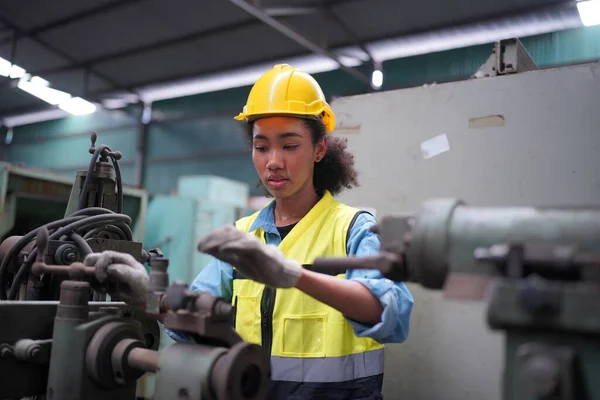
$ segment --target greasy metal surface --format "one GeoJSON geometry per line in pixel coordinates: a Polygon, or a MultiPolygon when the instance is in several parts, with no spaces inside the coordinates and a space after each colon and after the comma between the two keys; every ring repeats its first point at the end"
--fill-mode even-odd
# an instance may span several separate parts
{"type": "Polygon", "coordinates": [[[83,324],[78,321],[66,319],[56,319],[54,327],[54,335],[55,339],[52,350],[48,378],[48,384],[46,394],[50,399],[79,400],[85,399],[96,400],[105,399],[110,392],[110,399],[121,400],[131,400],[135,395],[136,383],[132,381],[121,387],[115,388],[108,392],[92,380],[87,367],[86,358],[88,344],[92,339],[97,331],[110,322],[119,322],[121,318],[109,316],[98,318],[83,324]]]}
{"type": "Polygon", "coordinates": [[[145,311],[151,314],[159,314],[161,311],[161,301],[169,285],[169,276],[168,272],[169,260],[162,255],[159,251],[150,251],[150,260],[149,262],[150,268],[148,289],[146,295],[146,304],[145,311]]]}
{"type": "Polygon", "coordinates": [[[532,332],[523,331],[517,334],[506,336],[506,352],[505,379],[503,387],[504,398],[513,399],[536,400],[540,399],[575,400],[591,400],[600,398],[600,386],[597,382],[597,361],[600,357],[600,345],[596,336],[582,335],[565,336],[542,331],[532,332]],[[552,388],[553,392],[550,396],[544,397],[552,388]]]}
{"type": "MultiPolygon", "coordinates": [[[[531,207],[471,207],[463,205],[453,206],[453,201],[427,201],[416,216],[407,253],[407,259],[410,281],[418,282],[429,288],[441,289],[448,273],[469,273],[479,275],[498,275],[494,265],[480,262],[475,258],[475,249],[500,244],[521,243],[543,243],[547,245],[576,244],[579,250],[583,252],[600,253],[600,210],[570,209],[538,209],[531,207]]],[[[386,238],[382,235],[382,246],[395,237],[386,238]]]]}
{"type": "MultiPolygon", "coordinates": [[[[21,339],[44,340],[52,338],[55,315],[57,311],[58,301],[39,301],[35,302],[15,301],[0,301],[0,347],[4,348],[11,347],[21,339]]],[[[10,355],[2,356],[3,352],[0,349],[0,374],[3,383],[0,387],[0,398],[13,398],[45,394],[48,372],[48,363],[42,364],[27,364],[19,361],[10,355]]],[[[154,351],[159,347],[160,329],[156,321],[134,312],[132,317],[142,321],[143,330],[146,342],[154,351]]],[[[118,302],[108,303],[89,302],[89,312],[96,313],[108,305],[117,310],[129,310],[128,305],[118,302]]]]}
{"type": "Polygon", "coordinates": [[[127,356],[128,365],[132,368],[147,372],[157,372],[160,358],[160,352],[140,347],[135,348],[131,349],[127,356]]]}
{"type": "Polygon", "coordinates": [[[222,298],[213,296],[207,292],[193,292],[188,290],[187,285],[180,282],[175,282],[168,287],[166,297],[166,304],[169,310],[163,320],[163,324],[169,329],[188,333],[192,335],[196,342],[209,345],[229,347],[243,340],[236,332],[232,323],[233,307],[222,298]]]}
{"type": "Polygon", "coordinates": [[[157,374],[153,400],[191,399],[214,400],[236,400],[234,399],[219,399],[215,397],[211,389],[211,379],[212,369],[217,359],[226,353],[227,348],[208,346],[177,343],[162,351],[159,363],[160,372],[157,374]]]}
{"type": "MultiPolygon", "coordinates": [[[[350,268],[378,268],[391,280],[393,268],[397,269],[397,280],[415,282],[428,289],[443,289],[449,276],[453,273],[494,276],[503,275],[498,266],[475,256],[491,246],[500,246],[515,243],[531,244],[542,243],[546,246],[575,245],[578,251],[600,255],[600,209],[538,209],[531,207],[470,207],[456,199],[427,200],[408,226],[406,217],[383,216],[377,226],[383,252],[379,257],[360,258],[347,263],[350,268]],[[407,260],[402,261],[404,252],[407,260]]],[[[529,268],[534,268],[531,264],[540,265],[540,269],[551,270],[555,264],[565,265],[565,246],[560,253],[533,252],[544,259],[527,259],[529,268]],[[553,258],[563,254],[555,263],[553,258]]],[[[322,268],[328,264],[326,260],[316,259],[314,267],[322,268]]],[[[530,252],[537,247],[525,246],[530,252]]],[[[335,260],[338,264],[343,265],[343,260],[335,260]]]]}
{"type": "Polygon", "coordinates": [[[553,282],[531,277],[527,279],[515,281],[508,279],[495,281],[491,289],[487,317],[487,321],[491,328],[501,330],[515,329],[519,330],[532,329],[542,329],[548,332],[561,332],[565,334],[587,334],[600,335],[600,314],[597,309],[600,302],[600,290],[597,283],[577,283],[553,282]]]}
{"type": "Polygon", "coordinates": [[[260,346],[243,342],[239,342],[233,346],[228,352],[217,360],[213,368],[211,376],[211,386],[216,396],[216,400],[257,400],[267,398],[270,387],[270,379],[271,373],[270,360],[265,352],[260,346]]]}
{"type": "MultiPolygon", "coordinates": [[[[115,354],[116,347],[123,341],[131,338],[141,346],[143,345],[144,339],[139,325],[126,322],[111,322],[105,324],[96,332],[91,340],[87,345],[85,364],[87,372],[93,381],[102,388],[112,390],[117,388],[122,385],[137,379],[141,377],[145,371],[138,371],[129,369],[126,364],[127,356],[115,354]],[[120,358],[120,360],[114,360],[113,357],[120,358]],[[124,369],[129,372],[124,374],[124,369]]],[[[124,352],[126,349],[118,349],[124,352]]]]}

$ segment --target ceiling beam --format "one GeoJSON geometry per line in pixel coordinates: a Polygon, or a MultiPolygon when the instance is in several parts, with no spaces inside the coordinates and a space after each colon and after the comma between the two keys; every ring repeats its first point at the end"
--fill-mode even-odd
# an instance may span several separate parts
{"type": "MultiPolygon", "coordinates": [[[[62,57],[72,63],[77,63],[78,61],[74,57],[45,40],[37,35],[32,35],[31,39],[47,49],[62,57]]],[[[92,73],[105,81],[114,87],[115,90],[122,90],[138,95],[132,88],[124,87],[106,75],[99,72],[90,67],[88,67],[83,69],[88,73],[92,73]]],[[[13,29],[17,33],[24,31],[18,27],[0,12],[0,20],[7,26],[13,29]]],[[[28,71],[27,72],[32,75],[39,75],[28,71]]],[[[85,91],[88,88],[84,88],[85,91]]]]}
{"type": "MultiPolygon", "coordinates": [[[[33,70],[29,73],[33,75],[50,75],[56,73],[89,68],[96,64],[103,63],[131,56],[145,53],[157,50],[222,34],[262,24],[261,21],[255,18],[251,18],[246,20],[236,22],[214,28],[200,30],[184,35],[116,52],[105,54],[100,56],[77,62],[62,67],[33,70]]],[[[300,9],[305,13],[311,10],[318,10],[317,5],[319,1],[315,1],[301,8],[295,7],[287,7],[274,9],[273,13],[284,13],[286,8],[288,13],[294,11],[299,12],[300,9]]],[[[326,3],[327,7],[333,7],[339,4],[351,2],[360,2],[368,0],[332,0],[326,3]]]]}
{"type": "Polygon", "coordinates": [[[249,3],[244,0],[228,0],[285,36],[302,46],[315,53],[329,58],[337,62],[340,68],[355,78],[371,87],[371,79],[359,71],[342,63],[338,55],[321,47],[287,25],[268,15],[264,10],[249,3]]]}
{"type": "Polygon", "coordinates": [[[324,7],[323,11],[325,15],[335,22],[342,30],[354,43],[358,47],[363,51],[369,61],[374,65],[376,63],[372,56],[371,52],[367,48],[363,40],[350,28],[346,22],[335,13],[332,9],[328,7],[324,7]]]}
{"type": "MultiPolygon", "coordinates": [[[[47,31],[61,27],[89,18],[130,5],[130,4],[139,2],[145,0],[114,0],[114,1],[107,3],[73,14],[67,16],[41,25],[29,30],[21,30],[15,37],[19,39],[38,35],[47,31]]],[[[0,45],[10,42],[11,38],[0,40],[0,45]]]]}

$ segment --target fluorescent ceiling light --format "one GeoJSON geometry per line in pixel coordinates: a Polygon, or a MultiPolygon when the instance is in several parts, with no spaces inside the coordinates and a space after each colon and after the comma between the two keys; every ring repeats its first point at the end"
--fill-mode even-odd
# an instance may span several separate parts
{"type": "MultiPolygon", "coordinates": [[[[231,71],[180,81],[175,84],[169,83],[162,85],[154,85],[139,89],[138,92],[145,103],[150,103],[161,100],[202,93],[206,93],[252,85],[265,71],[270,69],[276,64],[284,63],[289,64],[310,74],[332,71],[339,68],[338,63],[329,58],[317,55],[289,58],[243,68],[235,71],[231,71]]],[[[354,57],[340,56],[340,62],[349,67],[359,66],[362,62],[354,57]]]]}
{"type": "Polygon", "coordinates": [[[59,108],[71,114],[76,115],[84,115],[94,113],[96,110],[96,105],[85,100],[79,97],[74,97],[60,103],[59,108]]]}
{"type": "Polygon", "coordinates": [[[12,66],[10,62],[0,57],[0,76],[8,77],[10,75],[11,67],[12,66]]]}
{"type": "Polygon", "coordinates": [[[26,75],[26,70],[21,67],[17,65],[11,63],[7,60],[1,57],[0,58],[0,76],[9,77],[15,79],[21,78],[26,75]]]}
{"type": "Polygon", "coordinates": [[[39,77],[35,77],[28,81],[24,79],[19,80],[17,87],[22,90],[52,105],[57,105],[71,98],[71,94],[48,87],[49,83],[39,77]]]}
{"type": "Polygon", "coordinates": [[[31,83],[38,86],[47,87],[49,86],[49,82],[46,80],[38,76],[35,76],[30,79],[30,81],[31,83]]]}
{"type": "Polygon", "coordinates": [[[600,25],[600,0],[590,0],[586,1],[577,1],[577,7],[581,21],[584,26],[589,26],[600,25]]]}
{"type": "Polygon", "coordinates": [[[16,79],[21,78],[26,75],[26,73],[25,69],[22,68],[15,64],[13,64],[11,68],[10,74],[9,77],[13,79],[16,79]]]}

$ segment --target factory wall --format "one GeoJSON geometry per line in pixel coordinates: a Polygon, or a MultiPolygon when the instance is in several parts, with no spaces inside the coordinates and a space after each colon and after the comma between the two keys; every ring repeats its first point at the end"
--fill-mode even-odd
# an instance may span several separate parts
{"type": "MultiPolygon", "coordinates": [[[[249,158],[246,146],[238,125],[232,118],[242,108],[250,87],[244,87],[222,91],[153,103],[152,122],[146,129],[144,152],[143,184],[152,194],[173,192],[179,175],[213,174],[245,182],[251,185],[251,194],[261,194],[254,186],[257,179],[249,158]]],[[[109,111],[82,117],[75,117],[14,128],[11,144],[3,144],[0,154],[1,159],[55,170],[72,175],[76,169],[85,168],[89,159],[88,149],[90,132],[96,129],[102,142],[123,153],[122,168],[126,184],[136,184],[136,154],[141,110],[133,106],[127,110],[109,111]]],[[[387,90],[469,78],[490,56],[491,44],[387,61],[384,65],[385,76],[383,89],[387,90]]],[[[522,39],[523,43],[541,68],[600,59],[600,26],[566,31],[522,39]]],[[[365,85],[340,70],[314,75],[330,98],[364,93],[367,89],[365,85]]]]}

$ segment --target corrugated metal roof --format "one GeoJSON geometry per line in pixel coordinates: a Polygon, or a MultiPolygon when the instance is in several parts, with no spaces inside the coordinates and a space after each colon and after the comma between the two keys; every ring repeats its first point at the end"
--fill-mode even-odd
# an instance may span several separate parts
{"type": "MultiPolygon", "coordinates": [[[[51,83],[52,87],[99,102],[104,94],[114,91],[134,91],[138,87],[160,82],[230,70],[262,62],[309,54],[308,50],[228,1],[222,0],[63,0],[56,2],[41,0],[18,1],[0,0],[0,57],[10,59],[13,52],[12,34],[16,32],[15,63],[34,75],[39,75],[51,83]]],[[[290,11],[292,7],[305,7],[293,10],[301,14],[277,18],[324,48],[336,48],[506,16],[564,3],[546,0],[423,0],[410,2],[398,0],[270,0],[259,2],[263,5],[268,4],[272,12],[290,11]]],[[[0,77],[0,117],[46,107],[47,103],[13,88],[15,81],[0,77]]]]}

